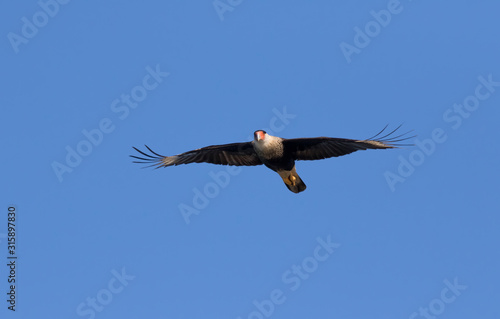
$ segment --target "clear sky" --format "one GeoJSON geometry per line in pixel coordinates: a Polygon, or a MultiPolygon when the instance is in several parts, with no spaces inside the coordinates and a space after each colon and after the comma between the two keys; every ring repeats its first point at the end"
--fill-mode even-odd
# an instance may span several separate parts
{"type": "Polygon", "coordinates": [[[6,300],[11,298],[8,263],[14,260],[16,318],[315,318],[319,319],[472,318],[498,318],[500,314],[499,197],[500,39],[499,3],[492,1],[271,1],[154,1],[146,2],[41,0],[5,3],[0,15],[1,120],[0,135],[2,148],[0,216],[0,318],[14,318],[6,300]],[[167,156],[209,145],[249,141],[257,128],[285,138],[325,136],[361,139],[374,135],[388,123],[391,129],[403,124],[401,131],[415,130],[415,146],[392,150],[365,151],[334,159],[297,163],[297,170],[308,187],[302,194],[290,193],[277,174],[264,167],[232,167],[196,164],[152,170],[131,162],[132,147],[146,145],[167,156]],[[15,209],[15,259],[8,259],[8,207],[15,209]]]}

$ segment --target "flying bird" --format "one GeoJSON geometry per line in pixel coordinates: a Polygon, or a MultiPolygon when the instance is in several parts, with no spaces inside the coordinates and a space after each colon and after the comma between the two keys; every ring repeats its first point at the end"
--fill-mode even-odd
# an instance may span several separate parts
{"type": "Polygon", "coordinates": [[[400,126],[386,135],[381,136],[388,126],[371,138],[365,140],[325,137],[287,139],[270,135],[263,130],[254,131],[254,139],[250,142],[235,143],[209,146],[171,156],[159,155],[146,145],[145,146],[152,154],[148,154],[134,147],[132,147],[144,157],[129,155],[138,160],[133,163],[152,164],[146,167],[153,166],[157,168],[190,163],[209,163],[223,165],[250,166],[263,165],[278,173],[289,190],[295,193],[299,193],[305,190],[306,186],[296,171],[295,160],[317,160],[346,155],[359,150],[374,149],[390,149],[410,145],[399,143],[413,137],[405,137],[409,132],[397,136],[393,136],[400,126]]]}

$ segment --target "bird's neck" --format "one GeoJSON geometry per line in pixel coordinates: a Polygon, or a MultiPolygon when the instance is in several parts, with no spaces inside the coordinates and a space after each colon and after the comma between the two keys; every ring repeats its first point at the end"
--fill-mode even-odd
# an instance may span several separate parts
{"type": "Polygon", "coordinates": [[[264,158],[277,158],[283,156],[283,146],[282,139],[278,137],[267,135],[265,139],[260,141],[253,141],[255,152],[260,156],[264,158]]]}

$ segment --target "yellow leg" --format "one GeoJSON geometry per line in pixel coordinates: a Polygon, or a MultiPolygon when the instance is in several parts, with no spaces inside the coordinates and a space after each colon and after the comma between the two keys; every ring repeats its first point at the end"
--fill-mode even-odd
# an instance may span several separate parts
{"type": "Polygon", "coordinates": [[[283,179],[284,183],[290,186],[295,186],[296,184],[297,177],[295,176],[294,175],[294,170],[292,171],[278,171],[279,174],[282,179],[283,179]]]}
{"type": "Polygon", "coordinates": [[[284,183],[288,185],[292,185],[291,180],[288,178],[283,178],[284,183]]]}

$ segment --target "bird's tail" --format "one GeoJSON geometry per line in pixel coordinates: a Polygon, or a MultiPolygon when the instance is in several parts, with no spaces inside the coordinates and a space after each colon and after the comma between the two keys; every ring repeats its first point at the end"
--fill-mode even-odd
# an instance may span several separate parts
{"type": "Polygon", "coordinates": [[[306,185],[305,184],[297,173],[294,166],[294,168],[290,171],[284,171],[278,172],[285,184],[289,190],[295,193],[299,193],[305,190],[306,189],[306,185]]]}

